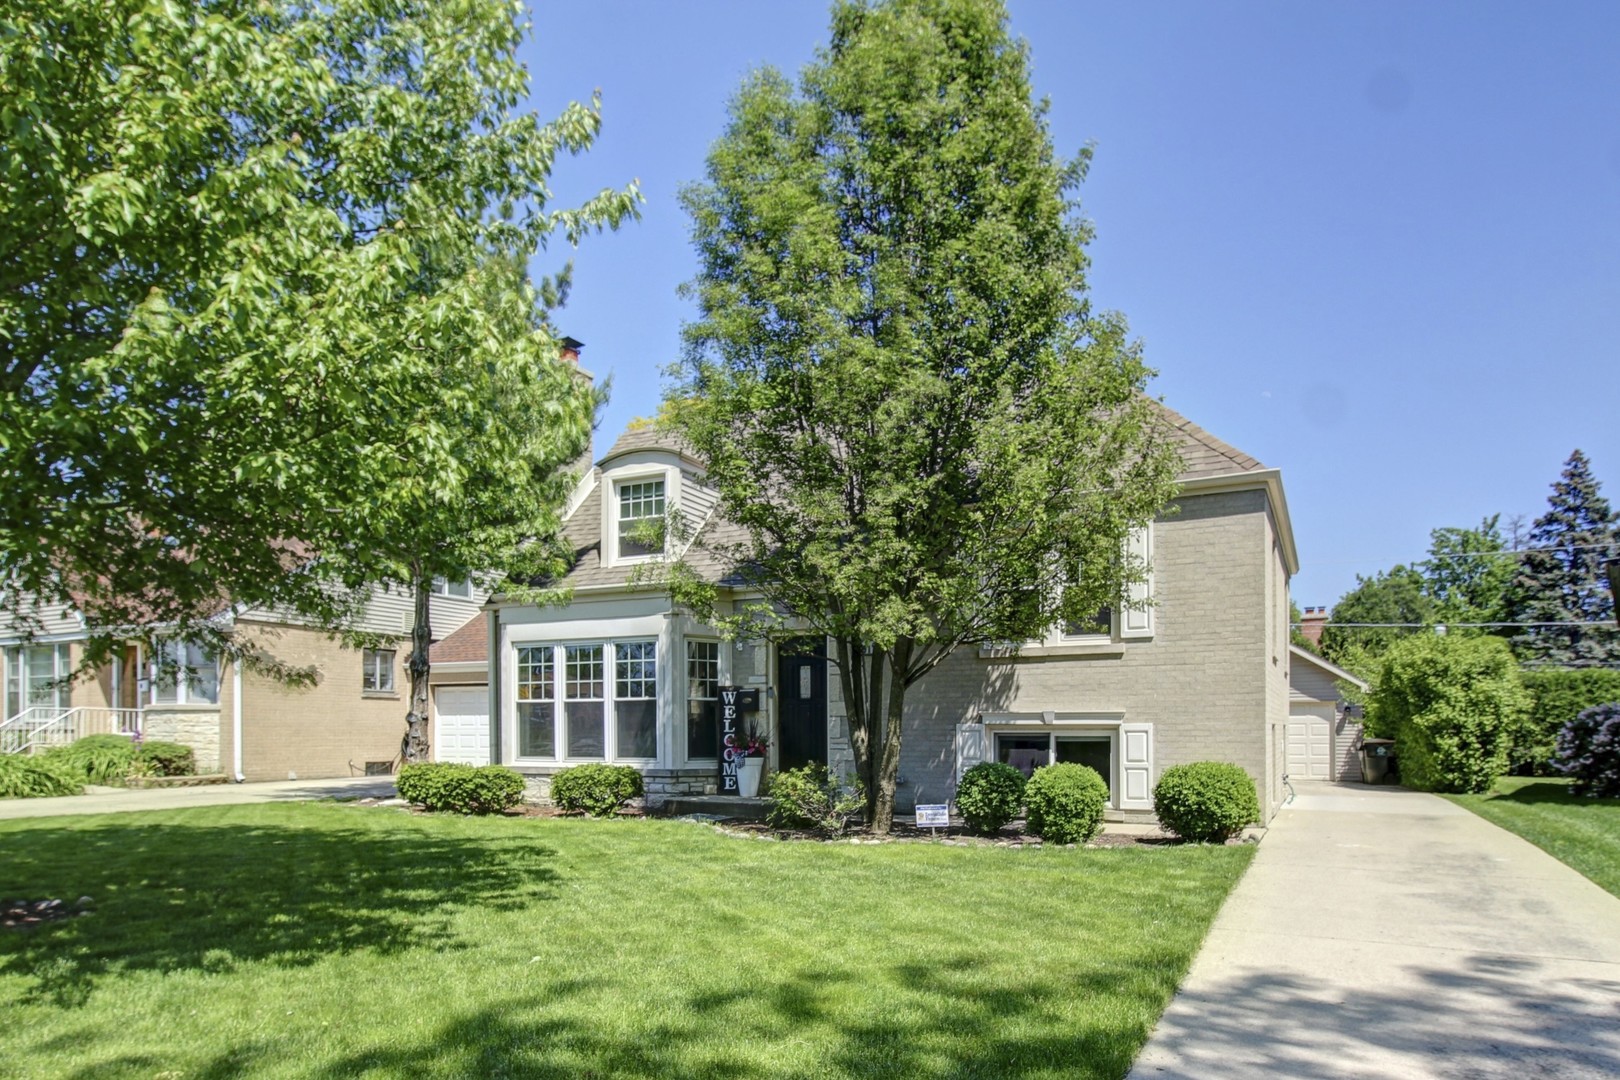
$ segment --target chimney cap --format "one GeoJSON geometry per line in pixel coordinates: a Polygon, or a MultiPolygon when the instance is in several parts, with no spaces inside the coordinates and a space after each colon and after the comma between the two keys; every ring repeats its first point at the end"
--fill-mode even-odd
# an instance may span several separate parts
{"type": "Polygon", "coordinates": [[[570,336],[563,336],[560,342],[564,349],[577,352],[584,347],[584,343],[570,336]]]}

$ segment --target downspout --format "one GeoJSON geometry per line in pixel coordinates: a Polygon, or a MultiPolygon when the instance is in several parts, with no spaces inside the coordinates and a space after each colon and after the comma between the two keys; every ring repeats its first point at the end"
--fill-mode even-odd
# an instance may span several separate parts
{"type": "Polygon", "coordinates": [[[486,672],[488,685],[487,694],[490,730],[491,764],[499,764],[503,762],[501,739],[502,722],[501,683],[502,660],[500,650],[500,607],[491,607],[488,612],[488,634],[489,648],[486,672]]]}
{"type": "Polygon", "coordinates": [[[243,716],[242,696],[243,684],[241,664],[239,660],[232,663],[233,675],[233,706],[232,710],[233,730],[233,765],[234,779],[236,783],[244,783],[242,742],[243,716]]]}

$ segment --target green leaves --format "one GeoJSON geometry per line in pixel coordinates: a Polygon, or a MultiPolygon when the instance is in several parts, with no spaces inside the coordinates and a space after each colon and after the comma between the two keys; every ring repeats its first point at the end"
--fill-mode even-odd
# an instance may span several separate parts
{"type": "Polygon", "coordinates": [[[561,471],[582,447],[596,398],[559,365],[545,315],[568,275],[529,283],[526,261],[558,229],[568,241],[636,216],[636,187],[602,193],[577,210],[549,206],[548,173],[559,149],[585,150],[601,124],[597,103],[573,106],[552,124],[515,110],[527,90],[514,50],[524,31],[506,0],[343,0],[314,6],[282,0],[220,0],[184,5],[143,0],[19,0],[0,20],[0,343],[0,474],[9,490],[0,525],[0,572],[26,592],[76,601],[98,625],[205,620],[225,599],[290,607],[334,623],[353,613],[351,590],[400,564],[398,547],[417,544],[448,565],[494,569],[526,538],[554,531],[561,471]],[[289,575],[291,562],[322,570],[289,575]]]}

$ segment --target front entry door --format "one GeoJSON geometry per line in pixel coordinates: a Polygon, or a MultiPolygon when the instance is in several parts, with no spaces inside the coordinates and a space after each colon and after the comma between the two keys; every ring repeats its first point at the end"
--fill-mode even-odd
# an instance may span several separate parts
{"type": "Polygon", "coordinates": [[[797,768],[812,763],[826,765],[828,760],[828,667],[824,639],[803,639],[779,646],[779,710],[778,763],[781,770],[797,768]]]}

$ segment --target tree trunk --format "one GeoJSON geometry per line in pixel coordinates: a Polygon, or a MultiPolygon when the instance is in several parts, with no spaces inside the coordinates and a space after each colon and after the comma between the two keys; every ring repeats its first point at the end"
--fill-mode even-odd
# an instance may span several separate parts
{"type": "Polygon", "coordinates": [[[870,770],[872,741],[867,723],[865,674],[861,667],[862,651],[860,642],[856,639],[840,637],[835,639],[838,655],[838,664],[852,751],[855,761],[855,775],[865,791],[870,770]]]}
{"type": "Polygon", "coordinates": [[[429,689],[431,632],[430,613],[431,580],[425,575],[419,562],[413,562],[412,571],[414,598],[414,615],[412,633],[412,646],[408,661],[408,675],[410,687],[410,708],[406,720],[407,729],[402,744],[401,756],[404,763],[420,763],[428,760],[429,689]]]}
{"type": "MultiPolygon", "coordinates": [[[[903,711],[906,688],[903,673],[909,669],[914,644],[909,638],[900,638],[890,655],[886,714],[883,718],[881,736],[881,754],[877,770],[877,794],[870,822],[872,832],[884,836],[891,830],[897,784],[902,732],[903,711]]],[[[880,696],[873,691],[874,705],[880,696]]]]}

